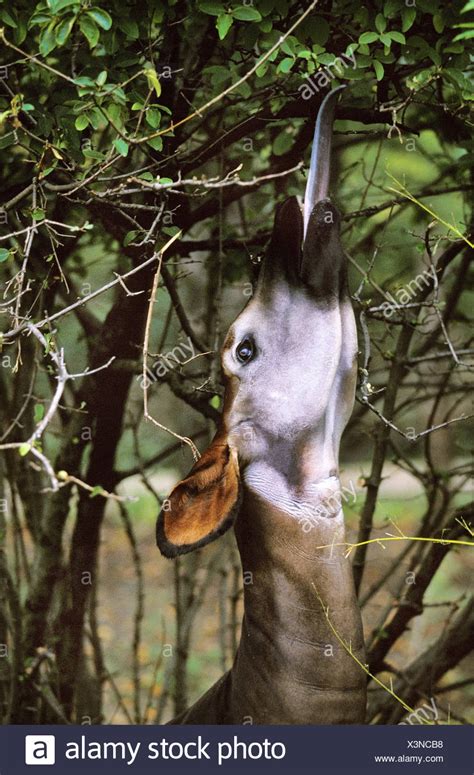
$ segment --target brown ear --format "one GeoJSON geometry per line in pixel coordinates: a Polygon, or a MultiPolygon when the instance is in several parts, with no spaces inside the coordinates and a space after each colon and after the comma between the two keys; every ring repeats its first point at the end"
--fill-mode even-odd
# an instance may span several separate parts
{"type": "Polygon", "coordinates": [[[262,286],[266,287],[274,280],[279,281],[284,276],[289,284],[299,284],[299,273],[303,235],[303,218],[297,198],[293,196],[289,198],[277,207],[271,240],[262,267],[262,286]]]}
{"type": "Polygon", "coordinates": [[[225,532],[233,523],[241,503],[240,477],[236,452],[230,448],[224,435],[218,433],[200,459],[193,467],[187,477],[178,484],[164,503],[158,518],[156,532],[157,544],[162,554],[171,558],[186,553],[210,543],[225,532]]]}

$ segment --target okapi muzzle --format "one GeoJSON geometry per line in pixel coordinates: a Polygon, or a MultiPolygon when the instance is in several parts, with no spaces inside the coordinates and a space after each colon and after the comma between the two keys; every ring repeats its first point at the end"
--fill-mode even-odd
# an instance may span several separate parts
{"type": "Polygon", "coordinates": [[[211,543],[234,524],[243,570],[252,574],[253,584],[244,590],[244,617],[241,642],[232,669],[175,723],[240,723],[248,715],[256,723],[361,723],[365,709],[365,677],[359,666],[344,650],[322,614],[321,601],[332,610],[338,632],[351,643],[352,652],[363,658],[362,628],[349,563],[335,546],[344,542],[344,522],[341,508],[338,463],[340,438],[354,405],[357,344],[354,318],[347,290],[346,259],[340,239],[340,215],[328,197],[332,128],[335,106],[342,89],[336,89],[325,98],[318,112],[303,211],[293,196],[276,210],[273,232],[253,298],[232,324],[222,348],[222,364],[226,385],[222,420],[213,441],[189,473],[173,490],[157,520],[157,543],[164,556],[174,557],[211,543]],[[333,543],[332,552],[319,548],[333,543]]]}

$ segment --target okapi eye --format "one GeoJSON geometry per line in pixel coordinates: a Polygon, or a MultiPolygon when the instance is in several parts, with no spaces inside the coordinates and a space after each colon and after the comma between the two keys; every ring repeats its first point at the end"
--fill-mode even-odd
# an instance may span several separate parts
{"type": "Polygon", "coordinates": [[[238,360],[243,364],[247,363],[254,357],[255,353],[255,347],[253,341],[249,337],[245,337],[236,348],[236,355],[238,360]]]}

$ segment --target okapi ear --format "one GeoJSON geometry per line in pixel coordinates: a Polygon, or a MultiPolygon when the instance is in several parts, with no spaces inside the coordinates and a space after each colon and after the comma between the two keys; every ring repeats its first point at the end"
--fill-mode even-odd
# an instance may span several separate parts
{"type": "Polygon", "coordinates": [[[337,209],[329,199],[323,199],[316,203],[310,215],[303,247],[303,256],[301,270],[301,279],[312,288],[317,297],[338,299],[345,287],[346,267],[346,260],[340,237],[340,215],[337,209]]]}
{"type": "Polygon", "coordinates": [[[171,558],[194,550],[211,542],[228,530],[233,523],[240,507],[241,499],[240,476],[236,451],[230,448],[224,434],[218,432],[208,448],[193,467],[187,477],[178,484],[164,503],[158,518],[156,531],[157,545],[164,556],[171,558]]]}
{"type": "Polygon", "coordinates": [[[261,275],[261,284],[266,286],[274,279],[280,279],[283,275],[289,283],[298,283],[303,235],[303,216],[297,200],[294,196],[287,199],[277,207],[271,240],[263,264],[261,275]]]}

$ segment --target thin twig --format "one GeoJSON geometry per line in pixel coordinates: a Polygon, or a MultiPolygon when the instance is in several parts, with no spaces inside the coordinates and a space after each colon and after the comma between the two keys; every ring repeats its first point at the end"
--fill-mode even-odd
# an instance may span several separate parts
{"type": "Polygon", "coordinates": [[[190,446],[194,460],[198,460],[200,455],[198,450],[191,438],[182,436],[159,422],[148,412],[148,389],[147,362],[149,351],[150,328],[153,316],[153,309],[155,301],[161,269],[163,256],[166,251],[174,241],[181,237],[181,232],[177,232],[166,244],[160,251],[158,255],[158,266],[155,273],[147,311],[144,339],[143,350],[142,377],[143,375],[143,397],[144,415],[145,419],[150,421],[159,428],[170,434],[190,446]]]}

